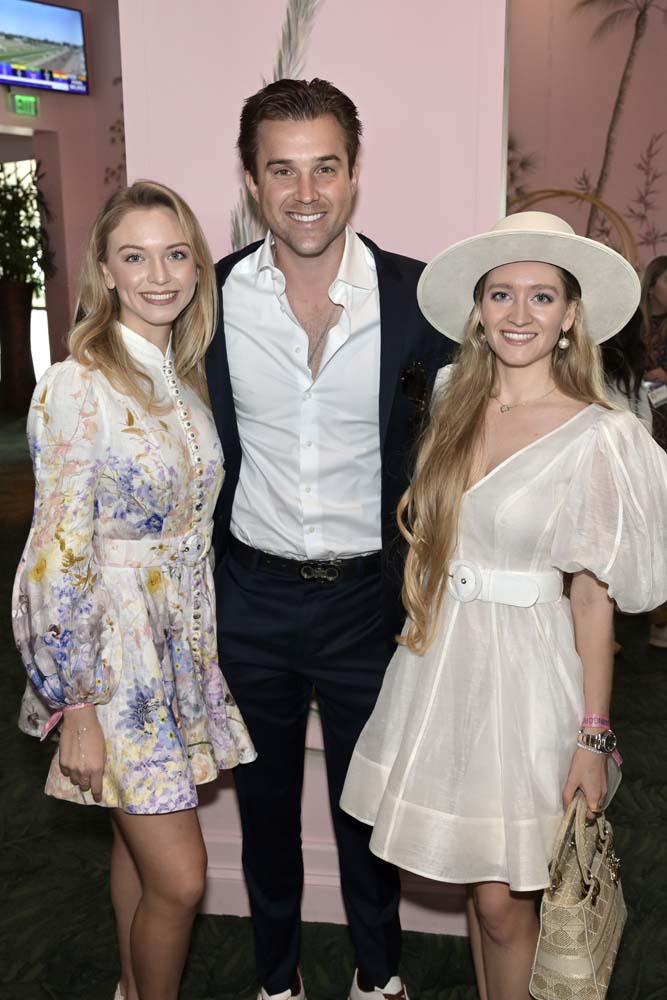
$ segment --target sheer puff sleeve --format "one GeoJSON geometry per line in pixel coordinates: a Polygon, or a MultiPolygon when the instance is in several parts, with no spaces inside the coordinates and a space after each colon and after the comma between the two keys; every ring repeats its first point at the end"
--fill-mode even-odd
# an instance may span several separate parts
{"type": "Polygon", "coordinates": [[[15,640],[33,688],[52,710],[58,711],[68,705],[107,702],[115,689],[118,664],[103,654],[118,627],[95,560],[92,547],[96,488],[104,464],[103,425],[94,375],[70,359],[49,369],[35,390],[28,419],[28,435],[36,483],[34,515],[29,537],[16,576],[13,594],[13,624],[15,640]]]}
{"type": "Polygon", "coordinates": [[[591,440],[583,452],[567,489],[558,518],[552,550],[553,565],[566,572],[589,571],[608,586],[609,594],[624,612],[637,613],[647,611],[667,601],[667,455],[654,441],[637,418],[628,412],[610,411],[602,416],[592,430],[591,440]]]}

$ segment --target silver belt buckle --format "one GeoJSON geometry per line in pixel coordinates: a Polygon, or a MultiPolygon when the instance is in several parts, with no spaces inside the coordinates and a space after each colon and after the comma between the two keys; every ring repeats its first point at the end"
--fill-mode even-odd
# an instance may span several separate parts
{"type": "Polygon", "coordinates": [[[193,565],[198,561],[203,558],[206,553],[207,544],[205,535],[200,532],[194,532],[181,541],[179,548],[182,561],[187,565],[193,565]]]}
{"type": "Polygon", "coordinates": [[[299,573],[302,579],[308,581],[314,581],[322,583],[333,583],[340,579],[342,573],[340,565],[335,562],[324,564],[305,562],[299,567],[299,573]]]}

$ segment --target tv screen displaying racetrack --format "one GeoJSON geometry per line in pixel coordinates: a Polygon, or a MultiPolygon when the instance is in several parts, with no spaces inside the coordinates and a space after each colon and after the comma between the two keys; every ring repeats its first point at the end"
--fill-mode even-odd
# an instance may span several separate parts
{"type": "Polygon", "coordinates": [[[29,0],[0,0],[0,83],[80,94],[88,94],[88,75],[85,54],[82,11],[29,0]]]}

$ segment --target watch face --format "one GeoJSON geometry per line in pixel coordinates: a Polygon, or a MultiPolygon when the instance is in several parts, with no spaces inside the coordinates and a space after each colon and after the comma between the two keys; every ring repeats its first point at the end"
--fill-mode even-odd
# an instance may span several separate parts
{"type": "Polygon", "coordinates": [[[610,730],[609,730],[601,734],[601,749],[606,753],[612,753],[615,749],[617,745],[617,739],[615,734],[610,730]]]}

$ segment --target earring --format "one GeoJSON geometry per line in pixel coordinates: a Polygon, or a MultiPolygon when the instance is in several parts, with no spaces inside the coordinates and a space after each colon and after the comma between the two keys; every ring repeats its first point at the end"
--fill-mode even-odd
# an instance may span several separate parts
{"type": "Polygon", "coordinates": [[[484,344],[487,342],[487,338],[484,332],[484,328],[480,323],[480,330],[479,328],[478,338],[480,342],[480,343],[484,344]]]}
{"type": "Polygon", "coordinates": [[[560,350],[566,350],[570,344],[570,339],[566,336],[564,331],[562,331],[560,339],[558,341],[558,346],[560,350]]]}

